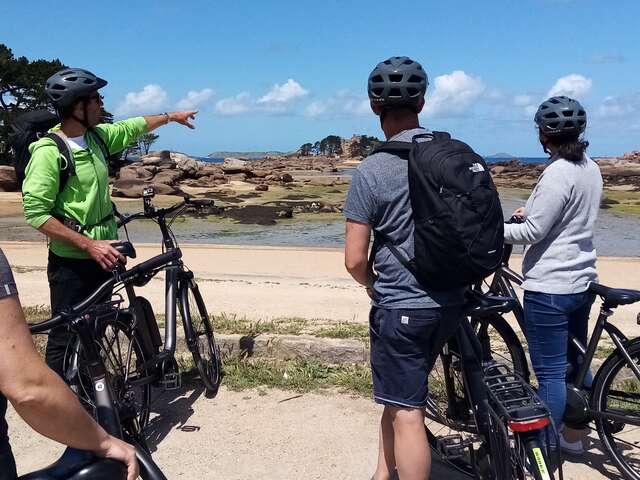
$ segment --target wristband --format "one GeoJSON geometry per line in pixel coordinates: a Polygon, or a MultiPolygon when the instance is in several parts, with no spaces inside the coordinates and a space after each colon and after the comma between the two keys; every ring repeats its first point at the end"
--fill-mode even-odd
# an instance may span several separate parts
{"type": "Polygon", "coordinates": [[[166,124],[170,123],[170,117],[169,113],[165,112],[163,112],[162,115],[164,115],[166,118],[166,124]]]}

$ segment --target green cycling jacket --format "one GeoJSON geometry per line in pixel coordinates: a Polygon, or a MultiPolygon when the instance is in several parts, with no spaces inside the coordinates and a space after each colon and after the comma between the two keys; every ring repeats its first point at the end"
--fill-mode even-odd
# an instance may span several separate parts
{"type": "MultiPolygon", "coordinates": [[[[85,139],[89,148],[85,149],[72,147],[76,173],[70,177],[63,191],[59,193],[60,167],[62,159],[54,141],[48,138],[40,139],[29,146],[31,156],[25,172],[25,179],[23,185],[23,203],[24,213],[27,223],[37,229],[52,217],[72,219],[83,225],[95,225],[82,234],[94,240],[114,240],[118,238],[116,222],[113,217],[99,224],[112,210],[109,187],[108,165],[97,142],[92,135],[87,133],[85,139]]],[[[147,123],[143,117],[135,117],[117,123],[97,125],[94,129],[101,137],[111,153],[119,152],[147,131],[147,123]]],[[[65,242],[49,239],[49,248],[55,254],[62,257],[81,259],[90,257],[87,253],[65,242]]],[[[58,125],[49,131],[58,131],[61,125],[58,125]]]]}

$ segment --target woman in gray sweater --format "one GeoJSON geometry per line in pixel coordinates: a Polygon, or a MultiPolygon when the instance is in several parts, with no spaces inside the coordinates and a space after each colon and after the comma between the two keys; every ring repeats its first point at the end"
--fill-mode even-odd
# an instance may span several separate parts
{"type": "MultiPolygon", "coordinates": [[[[550,158],[524,208],[517,209],[514,214],[523,218],[523,224],[505,224],[505,242],[526,245],[523,263],[525,328],[532,364],[539,383],[539,394],[550,410],[554,422],[560,428],[566,404],[566,386],[567,362],[571,363],[575,372],[579,361],[578,353],[569,343],[570,332],[586,344],[589,313],[595,297],[588,292],[589,283],[597,280],[596,267],[596,253],[593,243],[593,230],[601,199],[603,182],[598,165],[585,154],[587,143],[581,136],[586,126],[586,113],[578,101],[565,97],[552,97],[541,104],[535,116],[541,145],[550,158]]],[[[560,439],[563,450],[578,454],[582,452],[582,443],[575,431],[564,429],[560,439]]]]}

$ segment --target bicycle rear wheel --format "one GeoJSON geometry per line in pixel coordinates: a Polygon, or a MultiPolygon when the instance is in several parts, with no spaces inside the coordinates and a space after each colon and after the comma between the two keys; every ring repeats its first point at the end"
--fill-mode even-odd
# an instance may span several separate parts
{"type": "MultiPolygon", "coordinates": [[[[591,408],[600,413],[595,422],[600,439],[614,464],[627,479],[634,480],[640,480],[640,379],[631,368],[627,361],[617,349],[608,357],[599,370],[595,378],[591,399],[591,408]],[[615,419],[606,415],[618,415],[615,419]]],[[[624,346],[635,364],[640,367],[640,339],[636,339],[624,346]]]]}
{"type": "MultiPolygon", "coordinates": [[[[477,432],[471,409],[469,407],[462,375],[463,362],[459,350],[456,339],[452,338],[437,359],[429,375],[428,383],[429,387],[429,395],[428,404],[426,408],[428,417],[457,431],[477,432]]],[[[480,342],[484,362],[495,361],[502,364],[528,381],[528,370],[525,353],[517,336],[503,317],[499,315],[471,318],[471,325],[480,342]]]]}
{"type": "Polygon", "coordinates": [[[180,308],[188,346],[192,354],[195,365],[202,381],[211,396],[216,396],[222,379],[222,364],[219,348],[215,341],[213,330],[207,310],[195,280],[191,279],[182,283],[180,294],[180,308]]]}

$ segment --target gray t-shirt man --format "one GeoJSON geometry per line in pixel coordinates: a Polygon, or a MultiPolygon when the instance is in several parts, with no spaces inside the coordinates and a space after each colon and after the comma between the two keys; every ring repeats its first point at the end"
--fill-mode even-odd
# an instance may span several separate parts
{"type": "MultiPolygon", "coordinates": [[[[409,258],[414,257],[414,244],[413,240],[414,226],[409,195],[408,172],[408,162],[394,155],[381,152],[367,157],[354,172],[344,209],[344,216],[348,219],[367,224],[374,230],[382,233],[409,258]]],[[[373,285],[374,297],[372,304],[377,307],[391,310],[400,309],[423,309],[462,304],[464,288],[451,291],[427,291],[417,282],[415,278],[396,258],[387,247],[381,245],[375,253],[374,266],[377,276],[373,285]]],[[[429,133],[424,128],[404,130],[388,140],[410,142],[415,135],[429,133]]],[[[417,141],[428,141],[427,137],[417,141]]]]}

